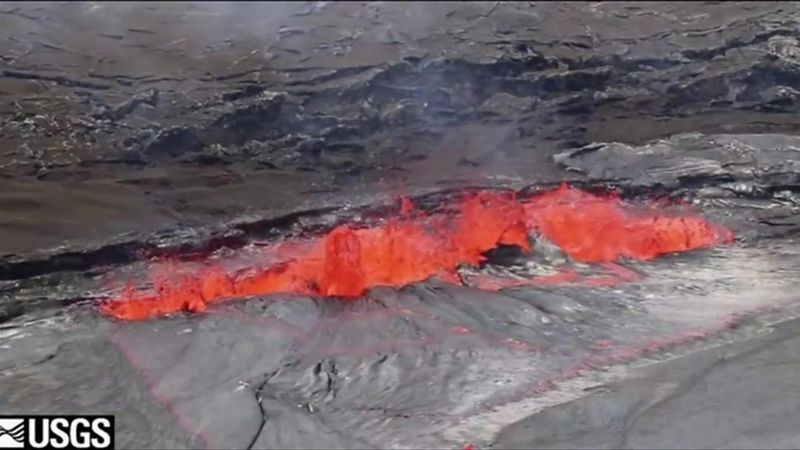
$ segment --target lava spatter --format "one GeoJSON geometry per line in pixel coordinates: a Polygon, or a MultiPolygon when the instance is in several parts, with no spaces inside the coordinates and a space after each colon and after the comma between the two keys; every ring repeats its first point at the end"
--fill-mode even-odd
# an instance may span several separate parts
{"type": "Polygon", "coordinates": [[[617,197],[601,197],[562,185],[559,189],[535,197],[525,204],[526,220],[529,229],[535,229],[556,244],[573,259],[583,262],[612,262],[622,258],[641,260],[650,260],[666,254],[711,247],[720,243],[730,243],[734,239],[731,232],[700,217],[690,215],[684,216],[669,215],[655,208],[626,209],[617,197]]]}
{"type": "MultiPolygon", "coordinates": [[[[569,256],[578,261],[590,263],[614,262],[621,258],[648,260],[666,254],[704,248],[732,241],[732,233],[697,216],[673,216],[662,214],[650,207],[635,211],[628,208],[618,198],[593,195],[564,185],[559,189],[522,201],[512,195],[485,191],[465,196],[453,205],[454,214],[412,214],[413,204],[407,199],[402,201],[402,214],[380,226],[361,228],[343,225],[323,236],[302,245],[281,247],[289,253],[283,262],[246,275],[235,276],[215,267],[187,275],[160,273],[154,276],[152,292],[127,289],[117,298],[109,300],[102,305],[103,312],[118,319],[141,320],[181,311],[204,311],[208,304],[251,296],[284,293],[355,299],[374,286],[403,286],[437,276],[446,281],[459,282],[458,267],[462,265],[476,266],[485,261],[485,253],[502,245],[518,246],[524,252],[532,251],[529,236],[538,232],[558,245],[569,256]]],[[[574,282],[578,278],[562,277],[551,281],[574,282]]],[[[500,287],[502,283],[487,283],[484,288],[500,287]]]]}

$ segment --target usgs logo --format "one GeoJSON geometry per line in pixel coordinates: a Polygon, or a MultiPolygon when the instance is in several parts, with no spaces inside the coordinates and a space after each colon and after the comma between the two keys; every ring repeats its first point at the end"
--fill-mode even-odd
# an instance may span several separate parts
{"type": "Polygon", "coordinates": [[[0,416],[0,449],[109,449],[114,447],[114,416],[79,416],[71,415],[69,416],[0,416]]]}

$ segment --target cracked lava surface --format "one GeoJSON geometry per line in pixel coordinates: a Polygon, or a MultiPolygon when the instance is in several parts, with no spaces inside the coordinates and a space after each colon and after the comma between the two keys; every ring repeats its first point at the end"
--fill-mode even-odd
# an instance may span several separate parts
{"type": "Polygon", "coordinates": [[[118,448],[464,448],[691,448],[797,448],[800,405],[788,392],[800,391],[800,297],[800,161],[798,5],[789,3],[369,2],[155,3],[1,2],[0,18],[0,414],[115,414],[118,448]],[[687,200],[685,205],[644,200],[651,193],[687,200]],[[615,188],[623,197],[589,194],[615,188]],[[400,191],[410,200],[386,205],[400,191]]]}

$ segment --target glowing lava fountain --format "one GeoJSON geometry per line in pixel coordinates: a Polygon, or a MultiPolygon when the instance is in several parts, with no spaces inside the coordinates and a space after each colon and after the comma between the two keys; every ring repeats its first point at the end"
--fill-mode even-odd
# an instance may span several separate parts
{"type": "Polygon", "coordinates": [[[529,236],[537,232],[555,243],[570,257],[577,261],[588,263],[614,262],[621,258],[648,260],[667,254],[711,247],[718,244],[733,242],[732,232],[694,215],[677,216],[660,213],[652,207],[635,210],[626,206],[618,197],[594,195],[563,185],[558,189],[521,201],[511,194],[484,191],[468,195],[450,205],[454,213],[425,214],[414,209],[410,201],[403,200],[401,214],[378,227],[360,228],[343,225],[323,236],[309,241],[284,243],[280,248],[291,259],[244,276],[233,276],[214,266],[188,275],[154,273],[152,291],[138,291],[129,287],[118,297],[104,302],[101,307],[104,313],[120,319],[141,320],[183,311],[204,311],[210,303],[276,293],[293,293],[317,296],[356,298],[373,286],[403,286],[436,276],[448,282],[461,283],[457,270],[460,265],[478,265],[485,260],[485,253],[502,245],[516,246],[526,252],[532,251],[529,236]]]}

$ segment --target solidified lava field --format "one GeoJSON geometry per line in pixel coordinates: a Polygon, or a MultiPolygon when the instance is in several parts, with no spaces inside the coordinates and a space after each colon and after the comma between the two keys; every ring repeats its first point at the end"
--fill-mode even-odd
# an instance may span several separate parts
{"type": "Polygon", "coordinates": [[[800,401],[787,394],[798,389],[800,166],[798,6],[791,3],[298,2],[294,3],[2,3],[0,7],[0,380],[0,414],[115,414],[118,448],[797,448],[800,401]]]}

